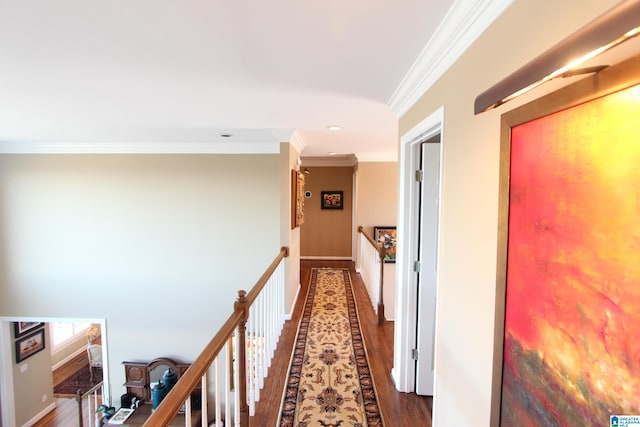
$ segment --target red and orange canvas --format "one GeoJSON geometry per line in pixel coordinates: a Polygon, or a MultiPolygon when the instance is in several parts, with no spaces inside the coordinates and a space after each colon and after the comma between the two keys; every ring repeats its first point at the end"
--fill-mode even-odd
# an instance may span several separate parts
{"type": "Polygon", "coordinates": [[[501,414],[501,426],[609,426],[609,416],[615,414],[640,414],[640,87],[637,86],[512,128],[506,302],[501,414]]]}

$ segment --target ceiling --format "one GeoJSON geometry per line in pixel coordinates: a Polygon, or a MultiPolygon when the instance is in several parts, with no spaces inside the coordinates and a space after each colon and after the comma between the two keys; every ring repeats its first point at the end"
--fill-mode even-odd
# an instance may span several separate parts
{"type": "Polygon", "coordinates": [[[0,142],[16,152],[31,147],[47,152],[47,146],[77,147],[125,150],[127,146],[144,146],[150,151],[171,147],[243,146],[254,147],[295,139],[303,156],[322,156],[331,151],[341,154],[353,153],[360,159],[395,160],[397,156],[398,125],[397,100],[403,97],[417,64],[438,50],[446,20],[461,22],[471,13],[485,13],[489,3],[503,3],[492,19],[512,0],[467,2],[448,0],[349,0],[250,0],[103,0],[5,0],[0,3],[0,142]],[[339,132],[327,131],[329,124],[342,126],[339,132]]]}

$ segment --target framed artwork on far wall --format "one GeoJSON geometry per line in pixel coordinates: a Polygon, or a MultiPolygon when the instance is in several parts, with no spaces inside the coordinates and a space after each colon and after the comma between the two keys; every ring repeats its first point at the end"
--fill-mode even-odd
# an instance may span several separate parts
{"type": "Polygon", "coordinates": [[[39,352],[45,348],[45,329],[42,328],[31,334],[16,340],[15,345],[15,351],[16,363],[19,363],[24,360],[39,352]]]}
{"type": "Polygon", "coordinates": [[[45,324],[41,322],[14,322],[14,338],[18,338],[27,334],[38,328],[42,327],[45,324]]]}
{"type": "Polygon", "coordinates": [[[343,209],[344,203],[343,191],[321,191],[321,209],[343,209]]]}
{"type": "Polygon", "coordinates": [[[395,263],[396,259],[396,226],[374,226],[374,240],[384,247],[386,250],[384,261],[386,263],[395,263]]]}

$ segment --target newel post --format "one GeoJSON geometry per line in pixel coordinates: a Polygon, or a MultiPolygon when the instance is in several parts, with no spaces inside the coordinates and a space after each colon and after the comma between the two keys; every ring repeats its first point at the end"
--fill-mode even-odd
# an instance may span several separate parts
{"type": "Polygon", "coordinates": [[[79,427],[83,427],[83,422],[82,411],[83,413],[82,404],[82,396],[81,391],[82,390],[78,389],[76,395],[76,401],[78,404],[78,415],[79,427]]]}
{"type": "Polygon", "coordinates": [[[383,297],[384,281],[384,261],[386,254],[386,249],[383,244],[379,246],[380,266],[380,273],[379,294],[378,311],[377,309],[378,319],[378,325],[382,325],[385,319],[384,312],[384,301],[383,297]]]}
{"type": "Polygon", "coordinates": [[[239,395],[240,417],[240,427],[249,427],[249,407],[247,401],[247,384],[246,361],[246,323],[248,319],[247,293],[243,290],[239,290],[237,295],[237,299],[234,305],[234,311],[243,313],[242,319],[239,324],[237,329],[238,345],[238,368],[239,380],[237,386],[239,395]]]}

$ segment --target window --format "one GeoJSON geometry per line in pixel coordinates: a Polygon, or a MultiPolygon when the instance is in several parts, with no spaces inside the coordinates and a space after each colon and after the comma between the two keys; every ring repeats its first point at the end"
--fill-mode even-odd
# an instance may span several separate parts
{"type": "Polygon", "coordinates": [[[90,322],[51,322],[49,326],[51,337],[51,344],[52,352],[55,352],[69,343],[80,335],[84,335],[91,324],[90,322]]]}

